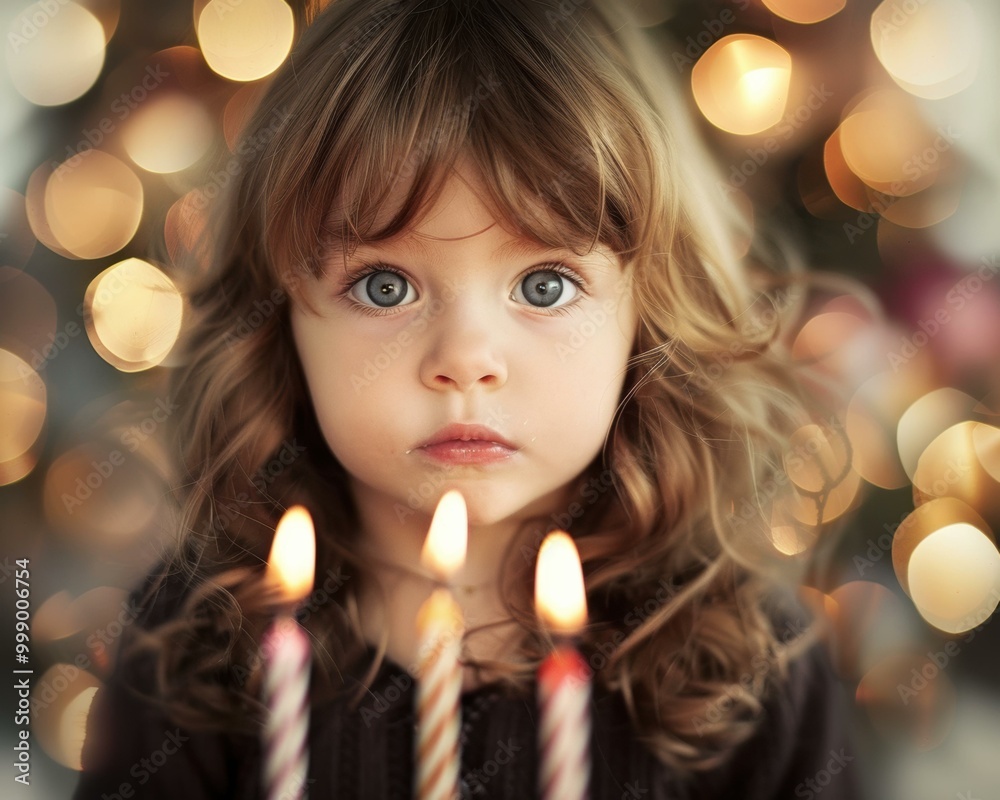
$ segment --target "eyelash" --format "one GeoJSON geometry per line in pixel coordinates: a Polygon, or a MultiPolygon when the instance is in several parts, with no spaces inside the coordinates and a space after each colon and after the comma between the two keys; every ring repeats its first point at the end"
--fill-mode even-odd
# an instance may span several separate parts
{"type": "MultiPolygon", "coordinates": [[[[412,283],[402,271],[386,264],[377,261],[363,263],[354,271],[343,278],[337,292],[338,298],[349,298],[349,293],[358,282],[373,274],[387,272],[398,275],[412,285],[412,283]]],[[[580,294],[589,296],[589,286],[582,276],[563,262],[552,262],[530,268],[518,277],[517,283],[523,282],[524,278],[533,273],[543,271],[555,272],[573,283],[580,294]]],[[[378,308],[349,300],[353,306],[363,313],[373,316],[384,316],[398,312],[400,307],[378,308]]],[[[578,303],[576,297],[565,305],[551,308],[527,306],[535,311],[550,315],[565,315],[578,303]]]]}

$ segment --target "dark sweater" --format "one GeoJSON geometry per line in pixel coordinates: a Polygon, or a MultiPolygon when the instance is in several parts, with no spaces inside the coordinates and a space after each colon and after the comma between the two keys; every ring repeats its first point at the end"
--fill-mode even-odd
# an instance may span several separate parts
{"type": "MultiPolygon", "coordinates": [[[[862,797],[858,758],[846,725],[846,701],[822,646],[817,645],[791,665],[789,682],[765,701],[765,716],[758,730],[724,766],[682,782],[635,739],[621,695],[594,691],[593,708],[591,799],[634,798],[777,800],[818,797],[822,800],[856,800],[862,797]]],[[[260,745],[256,736],[185,731],[125,689],[121,680],[112,679],[97,695],[88,722],[82,774],[73,800],[127,800],[132,797],[178,800],[217,800],[221,798],[263,798],[260,745]]],[[[387,660],[358,708],[348,711],[346,699],[312,707],[309,743],[309,792],[311,798],[408,798],[413,794],[414,684],[408,673],[387,660]]],[[[462,696],[462,797],[524,799],[536,796],[538,714],[533,693],[519,696],[488,685],[462,696]]]]}

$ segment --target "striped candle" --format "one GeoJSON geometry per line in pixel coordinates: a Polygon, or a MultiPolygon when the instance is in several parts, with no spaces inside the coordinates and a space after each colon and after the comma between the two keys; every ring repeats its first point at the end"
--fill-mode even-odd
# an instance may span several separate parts
{"type": "MultiPolygon", "coordinates": [[[[459,736],[460,732],[460,699],[462,682],[461,645],[464,628],[462,612],[447,587],[436,588],[419,610],[416,623],[418,635],[418,678],[416,697],[418,726],[416,752],[416,797],[420,800],[451,800],[458,797],[460,770],[459,736]]],[[[434,573],[439,580],[447,580],[464,564],[467,541],[467,511],[463,496],[454,490],[443,495],[435,511],[421,557],[423,565],[434,573]]]]}
{"type": "Polygon", "coordinates": [[[539,743],[539,791],[543,800],[585,800],[588,793],[590,766],[590,669],[570,640],[586,623],[586,599],[580,560],[573,540],[565,532],[557,531],[548,535],[541,545],[536,566],[536,609],[545,626],[557,640],[556,648],[543,662],[538,673],[538,696],[540,712],[539,743]]]}
{"type": "Polygon", "coordinates": [[[417,797],[421,800],[451,800],[458,796],[460,765],[459,739],[460,731],[460,698],[462,682],[462,670],[459,662],[461,646],[462,614],[447,589],[436,589],[421,609],[418,623],[421,639],[421,649],[419,655],[419,679],[416,690],[418,725],[417,760],[417,797]]]}
{"type": "Polygon", "coordinates": [[[311,647],[306,633],[292,617],[292,609],[312,591],[315,567],[315,537],[311,518],[304,507],[294,506],[286,512],[279,523],[269,558],[266,581],[279,595],[282,610],[266,633],[262,645],[266,661],[264,680],[264,698],[268,711],[264,732],[265,751],[263,776],[268,800],[299,800],[304,797],[308,764],[307,738],[309,718],[308,691],[311,660],[311,647]]]}
{"type": "Polygon", "coordinates": [[[264,644],[265,652],[270,653],[264,687],[265,701],[269,710],[265,728],[265,740],[268,744],[265,755],[264,774],[268,800],[297,800],[303,796],[308,764],[307,738],[309,714],[307,697],[311,654],[308,638],[296,621],[287,615],[276,620],[267,633],[264,644]]]}
{"type": "Polygon", "coordinates": [[[539,731],[540,764],[539,769],[539,782],[540,796],[546,800],[580,800],[587,797],[589,776],[590,714],[589,710],[590,694],[589,669],[582,657],[573,647],[564,645],[559,647],[545,659],[538,673],[538,691],[541,716],[539,731]]]}

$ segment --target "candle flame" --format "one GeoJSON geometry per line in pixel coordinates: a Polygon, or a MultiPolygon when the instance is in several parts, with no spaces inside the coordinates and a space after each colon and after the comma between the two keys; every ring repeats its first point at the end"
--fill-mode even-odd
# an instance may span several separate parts
{"type": "Polygon", "coordinates": [[[446,579],[465,563],[467,544],[467,508],[463,497],[457,490],[450,490],[441,497],[434,514],[421,554],[421,560],[424,566],[433,571],[440,577],[446,579]]]}
{"type": "Polygon", "coordinates": [[[574,541],[566,532],[555,531],[547,535],[540,548],[536,564],[535,598],[537,611],[545,624],[556,632],[570,635],[578,633],[586,622],[587,615],[586,600],[581,564],[574,541]]]}
{"type": "Polygon", "coordinates": [[[312,590],[315,568],[315,539],[313,523],[308,511],[302,506],[297,505],[288,509],[282,517],[277,527],[268,562],[267,579],[280,587],[283,597],[290,602],[298,602],[305,598],[312,590]]]}

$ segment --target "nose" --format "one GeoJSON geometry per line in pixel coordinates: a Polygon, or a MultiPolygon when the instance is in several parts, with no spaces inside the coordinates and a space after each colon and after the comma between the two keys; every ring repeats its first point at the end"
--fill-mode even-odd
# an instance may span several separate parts
{"type": "Polygon", "coordinates": [[[484,306],[454,298],[435,320],[431,321],[428,329],[429,343],[420,363],[420,379],[426,387],[436,390],[455,390],[466,392],[476,387],[495,390],[507,381],[507,362],[503,352],[503,345],[499,322],[484,306]]]}

